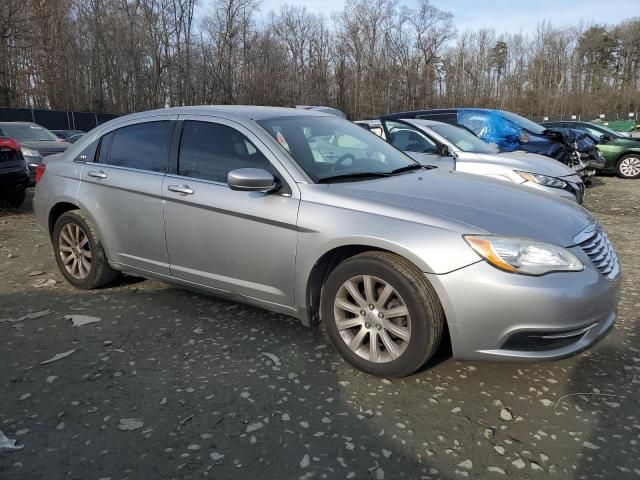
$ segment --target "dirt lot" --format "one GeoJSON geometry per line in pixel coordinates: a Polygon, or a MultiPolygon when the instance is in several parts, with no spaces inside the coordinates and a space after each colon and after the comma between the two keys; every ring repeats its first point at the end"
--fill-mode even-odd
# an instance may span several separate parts
{"type": "Polygon", "coordinates": [[[640,478],[640,346],[638,342],[640,295],[640,183],[605,176],[587,191],[587,205],[607,228],[620,257],[625,276],[616,328],[592,350],[559,362],[538,364],[465,363],[453,361],[445,351],[413,377],[391,381],[370,377],[353,370],[317,334],[287,317],[139,279],[125,278],[111,288],[89,292],[71,289],[58,273],[47,239],[35,224],[28,202],[20,212],[4,212],[0,217],[0,430],[25,447],[16,452],[0,452],[0,479],[41,479],[298,478],[448,479],[465,478],[640,478]],[[77,314],[99,317],[99,322],[76,327],[64,316],[77,314]],[[70,350],[68,357],[43,365],[43,361],[70,350]],[[35,311],[43,316],[13,321],[35,311]]]}

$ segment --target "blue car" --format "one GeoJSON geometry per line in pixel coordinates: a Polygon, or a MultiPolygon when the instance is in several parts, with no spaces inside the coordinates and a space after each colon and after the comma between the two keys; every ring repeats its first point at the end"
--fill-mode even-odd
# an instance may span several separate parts
{"type": "Polygon", "coordinates": [[[596,142],[588,135],[578,130],[567,128],[547,128],[514,113],[501,110],[470,108],[453,108],[415,111],[390,114],[380,118],[385,120],[403,118],[418,118],[438,121],[458,126],[467,129],[486,142],[496,144],[503,153],[517,150],[540,154],[553,158],[572,167],[577,171],[582,171],[583,176],[590,175],[605,167],[605,159],[596,147],[596,142]]]}

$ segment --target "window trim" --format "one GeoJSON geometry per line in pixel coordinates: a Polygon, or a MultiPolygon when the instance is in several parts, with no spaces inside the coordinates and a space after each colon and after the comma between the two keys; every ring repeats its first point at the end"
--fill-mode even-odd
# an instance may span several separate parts
{"type": "Polygon", "coordinates": [[[104,131],[97,133],[97,137],[99,137],[99,143],[93,163],[100,165],[106,168],[115,168],[123,170],[161,175],[165,175],[169,172],[171,165],[171,150],[175,136],[176,130],[175,125],[177,122],[178,115],[170,115],[164,114],[162,115],[151,115],[139,118],[119,122],[104,131]],[[115,165],[108,163],[103,163],[99,162],[99,155],[103,145],[104,138],[111,134],[108,147],[107,158],[110,159],[113,140],[116,131],[126,127],[155,122],[162,122],[164,121],[170,122],[172,128],[170,128],[171,139],[169,143],[169,155],[167,160],[166,169],[163,171],[156,171],[124,166],[115,165]]]}

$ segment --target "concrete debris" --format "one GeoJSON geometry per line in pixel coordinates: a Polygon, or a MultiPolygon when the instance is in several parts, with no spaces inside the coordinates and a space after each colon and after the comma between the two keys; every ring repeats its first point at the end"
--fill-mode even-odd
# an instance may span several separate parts
{"type": "Polygon", "coordinates": [[[267,352],[262,352],[262,356],[263,355],[270,359],[274,364],[274,365],[278,366],[282,365],[281,364],[280,358],[275,355],[267,352]]]}
{"type": "Polygon", "coordinates": [[[17,451],[22,449],[25,445],[16,445],[16,440],[13,440],[6,437],[2,431],[0,431],[0,452],[5,451],[17,451]]]}
{"type": "Polygon", "coordinates": [[[48,287],[53,286],[57,283],[56,280],[52,279],[46,279],[42,278],[44,279],[40,279],[36,280],[33,284],[33,287],[38,288],[48,287]]]}
{"type": "Polygon", "coordinates": [[[90,316],[84,315],[65,315],[65,320],[71,320],[73,324],[73,327],[77,327],[101,321],[101,318],[97,317],[90,316]]]}
{"type": "Polygon", "coordinates": [[[120,423],[118,427],[119,429],[124,431],[131,430],[135,430],[143,427],[144,423],[142,419],[136,418],[123,418],[125,419],[120,419],[120,423]]]}
{"type": "Polygon", "coordinates": [[[41,365],[44,365],[55,362],[66,357],[71,355],[77,351],[73,349],[68,351],[54,355],[55,356],[51,358],[42,362],[41,361],[41,365]]]}
{"type": "Polygon", "coordinates": [[[0,323],[8,322],[13,323],[31,319],[35,319],[43,317],[51,313],[53,311],[49,309],[29,313],[21,317],[14,319],[0,319],[0,323]]]}

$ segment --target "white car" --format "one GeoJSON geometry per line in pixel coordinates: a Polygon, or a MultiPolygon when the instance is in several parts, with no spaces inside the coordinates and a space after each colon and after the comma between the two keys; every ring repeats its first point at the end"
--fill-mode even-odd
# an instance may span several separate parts
{"type": "Polygon", "coordinates": [[[354,122],[380,136],[424,165],[433,165],[441,168],[486,176],[503,180],[555,194],[579,203],[583,202],[585,188],[581,179],[573,169],[558,161],[548,157],[523,151],[506,152],[500,153],[496,145],[487,143],[465,129],[441,122],[419,119],[403,119],[401,120],[367,120],[354,122]]]}

